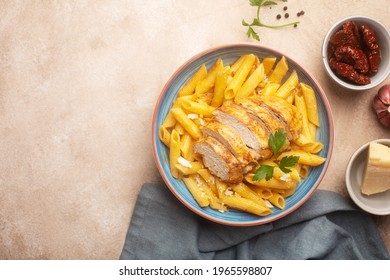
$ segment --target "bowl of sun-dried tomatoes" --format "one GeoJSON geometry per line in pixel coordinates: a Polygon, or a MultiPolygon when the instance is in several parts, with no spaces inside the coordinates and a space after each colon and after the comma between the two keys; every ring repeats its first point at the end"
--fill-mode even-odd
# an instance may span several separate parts
{"type": "Polygon", "coordinates": [[[323,63],[330,77],[340,85],[346,88],[354,90],[366,90],[375,87],[384,81],[390,73],[390,33],[383,24],[371,18],[364,16],[352,16],[343,19],[333,25],[325,36],[322,48],[323,63]]]}

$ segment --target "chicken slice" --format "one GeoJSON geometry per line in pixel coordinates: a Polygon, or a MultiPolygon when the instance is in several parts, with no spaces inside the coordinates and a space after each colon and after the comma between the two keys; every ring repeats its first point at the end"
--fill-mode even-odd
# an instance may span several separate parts
{"type": "MultiPolygon", "coordinates": [[[[221,123],[217,121],[209,121],[205,126],[201,128],[201,130],[204,136],[210,136],[214,138],[227,147],[232,154],[240,161],[244,168],[249,165],[253,167],[255,165],[255,161],[258,157],[258,154],[254,151],[246,146],[240,135],[228,126],[221,123]]],[[[245,168],[249,171],[250,168],[245,168]]]]}
{"type": "Polygon", "coordinates": [[[250,100],[259,105],[265,108],[268,108],[270,112],[276,116],[285,123],[285,127],[286,127],[285,131],[289,139],[294,140],[298,138],[301,132],[302,128],[302,117],[296,108],[296,107],[291,104],[285,100],[281,98],[273,96],[258,96],[254,97],[251,97],[250,100]]]}
{"type": "Polygon", "coordinates": [[[266,129],[258,123],[254,116],[244,110],[240,110],[234,107],[223,106],[213,112],[217,112],[216,116],[217,120],[233,128],[237,134],[242,136],[243,126],[251,133],[253,141],[248,143],[244,137],[241,137],[247,145],[252,148],[256,150],[259,154],[261,159],[270,158],[272,154],[268,144],[269,135],[266,129]],[[235,122],[235,127],[232,123],[231,118],[232,117],[237,121],[242,124],[240,125],[235,122]],[[217,111],[224,113],[223,118],[217,111]],[[235,129],[238,128],[238,130],[235,129]]]}
{"type": "Polygon", "coordinates": [[[199,140],[194,146],[194,151],[202,156],[204,165],[209,169],[211,173],[219,178],[225,182],[234,184],[242,181],[243,177],[243,172],[241,163],[238,160],[228,149],[227,147],[212,137],[208,136],[199,140]]]}

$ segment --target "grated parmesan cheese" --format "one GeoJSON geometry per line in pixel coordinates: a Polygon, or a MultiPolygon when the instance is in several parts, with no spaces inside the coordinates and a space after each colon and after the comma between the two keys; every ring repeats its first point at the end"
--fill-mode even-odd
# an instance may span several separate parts
{"type": "Polygon", "coordinates": [[[185,167],[192,168],[192,166],[190,162],[184,158],[180,156],[178,159],[178,163],[185,167]]]}
{"type": "Polygon", "coordinates": [[[191,113],[186,116],[190,119],[198,119],[199,118],[198,114],[191,113]]]}
{"type": "Polygon", "coordinates": [[[286,182],[290,181],[290,177],[291,177],[289,173],[286,173],[282,175],[282,177],[281,175],[279,179],[285,182],[286,182]]]}
{"type": "Polygon", "coordinates": [[[267,200],[264,200],[266,206],[270,208],[271,208],[275,207],[267,200]]]}
{"type": "Polygon", "coordinates": [[[205,124],[205,121],[201,118],[200,117],[199,121],[202,126],[206,125],[205,124]]]}
{"type": "Polygon", "coordinates": [[[225,191],[225,195],[229,196],[233,195],[233,191],[229,190],[231,189],[226,189],[225,191]]]}

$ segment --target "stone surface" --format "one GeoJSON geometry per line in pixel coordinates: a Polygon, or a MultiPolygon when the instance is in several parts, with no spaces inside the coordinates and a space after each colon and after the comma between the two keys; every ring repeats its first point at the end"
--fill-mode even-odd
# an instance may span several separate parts
{"type": "MultiPolygon", "coordinates": [[[[151,139],[151,125],[154,106],[162,88],[173,72],[190,57],[207,48],[227,43],[254,42],[247,38],[241,20],[251,21],[257,11],[246,1],[222,0],[177,1],[173,0],[157,1],[25,1],[0,1],[0,259],[115,259],[119,257],[138,191],[143,182],[161,182],[153,159],[151,139]]],[[[345,169],[351,154],[361,145],[376,138],[390,138],[390,132],[379,125],[370,106],[371,101],[378,88],[366,92],[356,93],[342,89],[329,79],[323,68],[321,54],[322,41],[328,29],[341,18],[352,15],[366,15],[377,19],[390,28],[387,0],[371,1],[369,7],[365,1],[309,1],[297,0],[286,3],[291,20],[300,19],[301,23],[297,28],[271,29],[257,29],[261,37],[260,44],[280,50],[302,63],[318,80],[329,98],[335,122],[335,144],[332,161],[320,188],[336,191],[347,197],[344,176],[345,169]],[[297,18],[295,13],[305,10],[305,15],[297,18]]],[[[287,22],[284,18],[276,21],[276,15],[283,12],[283,4],[262,10],[263,20],[272,23],[287,22]]],[[[390,248],[390,216],[375,218],[388,248],[390,248]]]]}

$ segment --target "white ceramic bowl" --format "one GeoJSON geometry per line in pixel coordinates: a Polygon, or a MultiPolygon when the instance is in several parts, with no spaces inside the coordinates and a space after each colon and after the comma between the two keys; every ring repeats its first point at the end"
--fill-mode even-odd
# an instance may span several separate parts
{"type": "Polygon", "coordinates": [[[381,83],[386,79],[390,72],[390,34],[384,25],[377,21],[371,18],[364,16],[350,16],[339,21],[330,28],[324,39],[322,47],[322,53],[323,63],[328,74],[335,82],[344,87],[353,90],[357,90],[357,91],[370,89],[373,88],[381,83]],[[381,61],[379,65],[378,72],[371,77],[371,83],[366,85],[357,85],[351,82],[352,83],[347,82],[336,75],[331,69],[329,65],[327,53],[329,43],[329,39],[333,36],[332,35],[342,28],[343,23],[348,21],[354,21],[359,27],[363,24],[368,26],[374,31],[377,36],[380,49],[381,57],[381,61]]]}
{"type": "MultiPolygon", "coordinates": [[[[360,190],[363,179],[366,162],[368,154],[368,148],[370,141],[359,148],[352,156],[347,166],[346,173],[346,184],[348,192],[353,201],[362,209],[369,213],[377,215],[390,215],[390,191],[374,194],[369,196],[362,194],[360,190]]],[[[390,146],[390,139],[379,139],[370,142],[377,142],[385,145],[390,146]]]]}

